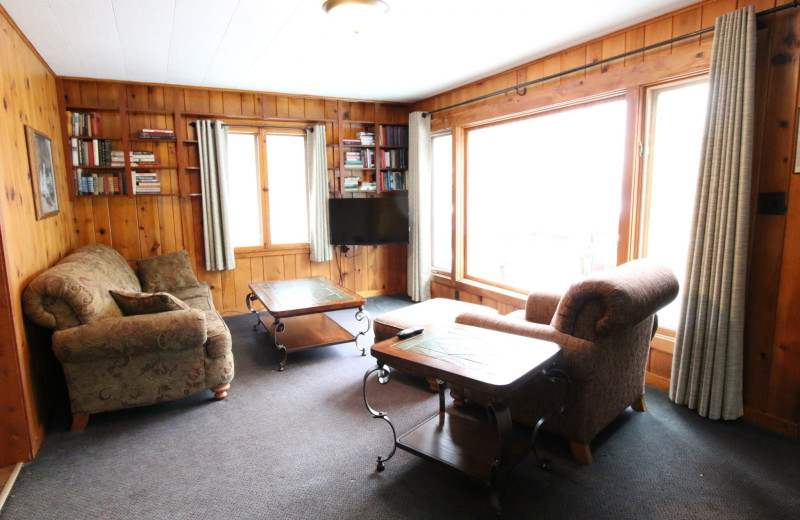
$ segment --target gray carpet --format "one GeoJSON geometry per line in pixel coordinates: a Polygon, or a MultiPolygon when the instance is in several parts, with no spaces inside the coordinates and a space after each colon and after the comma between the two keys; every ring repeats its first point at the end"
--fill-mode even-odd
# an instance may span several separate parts
{"type": "MultiPolygon", "coordinates": [[[[25,465],[0,516],[1,520],[48,519],[471,519],[494,518],[486,487],[458,473],[399,450],[383,473],[375,473],[375,457],[389,453],[391,436],[388,424],[370,417],[362,401],[362,377],[374,360],[360,356],[352,343],[290,354],[285,373],[273,372],[279,356],[267,344],[263,328],[253,332],[251,315],[225,318],[233,333],[236,373],[229,398],[221,402],[212,402],[210,392],[174,402],[93,416],[85,432],[69,433],[66,426],[48,436],[36,460],[25,465]]],[[[546,435],[541,437],[541,451],[554,460],[554,472],[543,472],[529,456],[510,472],[500,491],[504,518],[641,519],[797,519],[800,505],[800,442],[740,422],[711,422],[669,402],[664,392],[648,387],[648,413],[626,412],[593,443],[595,464],[584,467],[572,461],[566,441],[546,435]]],[[[388,412],[400,434],[437,410],[437,399],[421,380],[396,374],[388,385],[369,384],[370,403],[388,412]]],[[[371,298],[367,308],[374,316],[408,303],[401,298],[371,298]]],[[[352,331],[361,326],[348,310],[330,314],[352,331]]]]}

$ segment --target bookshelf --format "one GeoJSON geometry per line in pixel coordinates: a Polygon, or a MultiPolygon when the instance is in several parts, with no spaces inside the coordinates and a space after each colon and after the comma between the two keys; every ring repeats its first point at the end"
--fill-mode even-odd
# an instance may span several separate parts
{"type": "Polygon", "coordinates": [[[62,114],[62,132],[64,136],[67,170],[70,177],[70,200],[83,197],[178,196],[184,192],[180,176],[182,172],[179,158],[182,145],[175,129],[175,121],[181,117],[180,111],[141,108],[129,105],[124,85],[120,85],[114,94],[101,105],[72,104],[66,95],[60,95],[59,103],[62,114]]]}
{"type": "Polygon", "coordinates": [[[408,151],[408,136],[407,111],[398,111],[390,105],[380,103],[354,102],[339,101],[337,105],[338,121],[338,138],[335,143],[329,146],[329,170],[332,174],[329,180],[329,189],[333,197],[352,196],[369,196],[405,190],[406,186],[408,151]]]}

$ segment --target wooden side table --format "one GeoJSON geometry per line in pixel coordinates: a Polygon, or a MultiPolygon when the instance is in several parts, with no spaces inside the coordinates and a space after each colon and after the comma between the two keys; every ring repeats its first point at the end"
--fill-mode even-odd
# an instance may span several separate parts
{"type": "MultiPolygon", "coordinates": [[[[390,425],[395,442],[389,455],[377,458],[377,471],[384,471],[386,462],[395,454],[397,448],[456,469],[489,485],[493,508],[500,513],[497,485],[502,476],[531,450],[535,453],[535,438],[539,428],[546,419],[562,411],[563,407],[542,418],[530,438],[514,428],[510,412],[504,401],[525,381],[534,377],[548,377],[554,384],[560,380],[569,383],[569,377],[553,366],[561,354],[561,348],[555,343],[464,325],[453,324],[444,326],[435,326],[419,335],[402,341],[394,338],[372,345],[371,353],[378,363],[364,374],[363,391],[365,406],[374,418],[382,419],[390,425]],[[366,393],[367,382],[372,374],[378,373],[378,383],[387,384],[391,378],[389,366],[421,374],[438,382],[440,411],[398,438],[395,428],[386,413],[374,410],[369,404],[366,393]],[[492,401],[488,408],[490,421],[482,421],[464,414],[447,411],[445,405],[445,390],[447,382],[491,395],[492,401]]],[[[544,460],[541,465],[548,470],[551,464],[544,460]]]]}

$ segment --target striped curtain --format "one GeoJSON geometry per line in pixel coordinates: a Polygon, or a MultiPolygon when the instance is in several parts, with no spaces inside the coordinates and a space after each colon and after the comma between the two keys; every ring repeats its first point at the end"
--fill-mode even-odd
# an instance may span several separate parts
{"type": "Polygon", "coordinates": [[[205,266],[207,271],[231,270],[235,268],[234,250],[229,230],[229,205],[227,149],[227,127],[222,121],[198,120],[196,124],[198,138],[200,161],[205,257],[205,266]]]}
{"type": "Polygon", "coordinates": [[[409,115],[409,162],[408,181],[410,238],[408,249],[408,293],[413,301],[422,301],[430,299],[431,259],[431,154],[430,117],[422,117],[422,112],[414,112],[409,115]]]}
{"type": "Polygon", "coordinates": [[[751,188],[756,36],[754,6],[717,17],[710,67],[708,112],[700,167],[680,319],[677,333],[670,385],[670,399],[695,410],[701,415],[713,419],[735,419],[743,415],[743,353],[745,283],[748,249],[751,188]]]}
{"type": "Polygon", "coordinates": [[[329,237],[327,156],[326,149],[326,131],[324,125],[316,125],[307,130],[306,153],[306,163],[307,183],[309,195],[308,202],[308,211],[310,258],[311,262],[326,262],[333,258],[329,237]]]}

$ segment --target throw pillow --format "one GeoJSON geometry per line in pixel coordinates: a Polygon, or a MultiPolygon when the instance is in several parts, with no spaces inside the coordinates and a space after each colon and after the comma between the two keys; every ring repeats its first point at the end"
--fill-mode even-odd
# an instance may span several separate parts
{"type": "Polygon", "coordinates": [[[110,291],[110,293],[122,312],[127,316],[157,313],[179,310],[188,310],[191,308],[187,304],[167,292],[145,293],[114,291],[110,291]]]}
{"type": "Polygon", "coordinates": [[[137,260],[138,274],[144,292],[171,292],[179,288],[200,286],[200,284],[192,270],[188,251],[184,250],[164,255],[137,260]]]}

